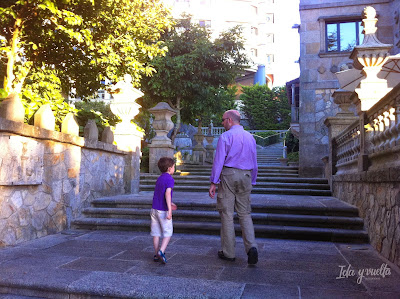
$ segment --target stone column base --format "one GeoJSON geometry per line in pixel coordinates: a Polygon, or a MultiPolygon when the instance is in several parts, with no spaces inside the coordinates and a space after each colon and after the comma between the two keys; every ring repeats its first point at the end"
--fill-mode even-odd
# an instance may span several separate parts
{"type": "Polygon", "coordinates": [[[157,144],[150,144],[148,145],[149,149],[149,173],[161,174],[160,173],[160,171],[157,165],[158,162],[161,157],[169,157],[174,158],[174,147],[170,144],[171,145],[157,144]]]}

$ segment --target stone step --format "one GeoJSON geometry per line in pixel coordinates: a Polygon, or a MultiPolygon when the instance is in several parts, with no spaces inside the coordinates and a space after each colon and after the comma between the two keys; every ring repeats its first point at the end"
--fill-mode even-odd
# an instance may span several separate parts
{"type": "MultiPolygon", "coordinates": [[[[254,224],[255,233],[257,238],[283,238],[292,239],[313,240],[337,242],[365,243],[368,242],[368,234],[363,230],[355,230],[332,228],[306,227],[272,225],[254,224]]],[[[132,219],[110,218],[79,218],[72,222],[73,228],[86,229],[130,230],[139,231],[149,231],[150,223],[150,219],[132,219]]],[[[220,223],[216,222],[176,221],[174,223],[174,232],[179,233],[202,234],[211,234],[218,235],[220,231],[220,223]]],[[[240,225],[235,224],[235,232],[239,237],[241,234],[240,225]]]]}
{"type": "MultiPolygon", "coordinates": [[[[363,229],[363,220],[358,217],[329,216],[321,215],[304,215],[284,214],[262,213],[252,213],[253,222],[254,224],[287,226],[310,227],[315,227],[351,229],[363,229]]],[[[150,205],[146,208],[95,208],[93,207],[84,209],[83,214],[91,218],[108,218],[131,219],[149,219],[150,205]]],[[[174,221],[184,221],[219,222],[220,217],[218,211],[192,210],[181,210],[181,208],[174,212],[174,221]]],[[[236,215],[235,217],[235,223],[239,223],[236,215]]]]}
{"type": "MultiPolygon", "coordinates": [[[[289,177],[281,177],[257,176],[257,182],[279,182],[298,183],[321,184],[328,184],[327,180],[323,178],[311,178],[289,177]]],[[[205,180],[209,183],[210,175],[203,175],[197,176],[199,175],[184,175],[174,174],[173,176],[174,180],[205,180]]],[[[141,173],[140,176],[141,180],[153,179],[157,179],[159,175],[146,173],[141,173]]]]}
{"type": "MultiPolygon", "coordinates": [[[[257,188],[279,188],[302,189],[309,189],[326,190],[330,190],[329,184],[318,184],[302,183],[270,182],[257,182],[257,188]]],[[[195,186],[210,186],[209,180],[205,180],[183,179],[185,180],[175,179],[175,187],[180,186],[184,186],[188,185],[195,186]]],[[[141,179],[141,185],[145,185],[154,186],[156,182],[156,178],[151,179],[141,179]]]]}
{"type": "MultiPolygon", "coordinates": [[[[297,173],[285,173],[278,172],[274,173],[262,173],[258,174],[257,179],[259,176],[268,177],[283,177],[281,176],[296,178],[299,176],[297,173]]],[[[208,178],[211,174],[211,172],[205,171],[182,171],[180,172],[176,172],[183,176],[187,176],[188,175],[193,176],[191,175],[198,176],[208,176],[208,178]]]]}
{"type": "MultiPolygon", "coordinates": [[[[274,168],[268,169],[262,169],[262,168],[258,170],[258,175],[264,175],[275,174],[279,173],[283,175],[290,174],[298,174],[298,170],[294,169],[272,169],[274,168]]],[[[187,168],[184,168],[176,170],[176,173],[186,172],[191,173],[206,173],[211,174],[211,169],[201,169],[187,168]]]]}
{"type": "MultiPolygon", "coordinates": [[[[260,168],[258,171],[258,175],[266,175],[280,173],[283,175],[284,174],[298,174],[298,170],[296,169],[281,169],[277,168],[277,169],[270,167],[272,168],[263,169],[265,168],[260,168]]],[[[211,174],[211,168],[209,169],[204,169],[186,168],[182,168],[184,169],[179,169],[175,172],[179,173],[181,172],[200,173],[207,173],[211,174]]]]}
{"type": "MultiPolygon", "coordinates": [[[[252,192],[254,194],[274,194],[295,195],[299,195],[320,196],[331,196],[331,190],[306,189],[284,188],[272,188],[253,187],[252,192]]],[[[191,186],[175,185],[174,188],[175,191],[192,192],[208,192],[210,186],[191,186]]],[[[154,191],[154,185],[148,185],[140,184],[139,187],[140,191],[154,191]]]]}
{"type": "MultiPolygon", "coordinates": [[[[287,214],[304,215],[337,216],[340,217],[358,217],[358,210],[356,207],[348,205],[338,207],[321,205],[315,206],[304,205],[301,201],[295,201],[289,205],[285,204],[273,204],[269,203],[268,205],[257,203],[252,203],[252,212],[257,213],[287,214]]],[[[98,208],[116,208],[149,209],[152,203],[150,198],[146,200],[137,199],[133,200],[124,196],[119,197],[107,198],[99,198],[92,201],[91,206],[98,208]]],[[[215,202],[193,202],[188,199],[184,200],[180,199],[178,204],[180,210],[214,211],[215,211],[215,202]]],[[[181,194],[177,196],[183,196],[181,194]]]]}
{"type": "MultiPolygon", "coordinates": [[[[292,170],[298,171],[298,167],[296,166],[259,166],[259,171],[281,170],[283,171],[292,170]]],[[[198,170],[210,170],[211,172],[212,166],[211,164],[207,165],[196,165],[185,164],[178,166],[183,169],[198,170]]]]}

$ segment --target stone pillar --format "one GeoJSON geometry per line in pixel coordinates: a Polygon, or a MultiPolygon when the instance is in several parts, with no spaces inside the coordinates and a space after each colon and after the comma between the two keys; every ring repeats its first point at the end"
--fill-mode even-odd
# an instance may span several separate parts
{"type": "Polygon", "coordinates": [[[206,162],[211,163],[213,163],[215,152],[213,144],[214,138],[210,131],[209,134],[205,137],[207,142],[206,149],[206,162]]]}
{"type": "Polygon", "coordinates": [[[376,17],[376,10],[370,6],[364,9],[364,14],[365,18],[363,19],[364,35],[364,40],[362,44],[354,48],[350,56],[356,69],[362,69],[366,76],[366,78],[360,81],[360,88],[356,88],[355,91],[358,95],[360,102],[360,107],[361,111],[367,111],[392,89],[388,88],[387,79],[381,79],[377,77],[378,73],[381,71],[382,67],[387,60],[389,55],[389,51],[394,46],[390,44],[384,44],[379,41],[376,36],[376,23],[378,20],[376,17]]]}
{"type": "Polygon", "coordinates": [[[55,130],[55,118],[52,110],[51,109],[50,104],[46,104],[41,106],[35,114],[34,117],[34,126],[53,131],[55,130]]]}
{"type": "Polygon", "coordinates": [[[334,103],[339,104],[340,111],[333,117],[328,117],[323,123],[328,127],[329,145],[329,154],[327,163],[325,164],[327,168],[325,171],[325,173],[330,184],[331,182],[332,176],[336,171],[335,167],[336,163],[334,159],[333,146],[332,139],[339,135],[339,134],[351,124],[355,122],[359,118],[352,113],[348,109],[352,103],[353,92],[340,89],[333,92],[334,103]]]}
{"type": "Polygon", "coordinates": [[[89,119],[84,129],[84,137],[86,142],[93,143],[97,143],[98,139],[99,132],[95,121],[94,119],[89,119]]]}
{"type": "Polygon", "coordinates": [[[203,145],[203,141],[205,136],[202,134],[201,125],[199,125],[197,133],[194,135],[194,139],[195,139],[197,143],[193,148],[193,160],[195,163],[196,164],[204,164],[206,156],[206,150],[203,145]]]}
{"type": "Polygon", "coordinates": [[[114,138],[118,149],[125,151],[129,153],[126,157],[125,170],[124,174],[125,188],[126,193],[139,193],[140,166],[141,146],[141,141],[143,137],[143,132],[139,131],[137,125],[133,124],[131,121],[139,112],[140,105],[135,102],[136,99],[144,95],[140,90],[133,88],[132,83],[132,79],[130,75],[125,75],[124,80],[119,82],[112,87],[112,91],[114,99],[110,106],[112,112],[123,120],[119,123],[118,123],[114,132],[114,138]]]}
{"type": "Polygon", "coordinates": [[[172,144],[171,140],[167,135],[174,126],[173,122],[171,121],[171,117],[176,114],[176,111],[169,106],[167,102],[160,102],[154,107],[148,110],[153,114],[155,118],[153,122],[153,127],[156,131],[156,135],[151,141],[149,145],[149,173],[160,173],[157,165],[158,161],[161,157],[169,157],[173,158],[174,154],[174,147],[172,144]]]}
{"type": "Polygon", "coordinates": [[[79,126],[75,119],[74,114],[72,113],[68,113],[62,122],[61,127],[61,132],[63,133],[70,134],[74,135],[79,136],[79,126]]]}
{"type": "Polygon", "coordinates": [[[24,123],[25,109],[17,93],[11,93],[1,102],[0,107],[0,117],[10,120],[24,123]]]}

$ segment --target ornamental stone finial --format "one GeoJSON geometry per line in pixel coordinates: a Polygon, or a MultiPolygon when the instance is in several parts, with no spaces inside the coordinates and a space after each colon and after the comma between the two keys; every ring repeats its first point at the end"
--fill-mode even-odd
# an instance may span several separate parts
{"type": "Polygon", "coordinates": [[[378,20],[376,17],[376,12],[374,8],[369,6],[364,9],[363,15],[364,39],[362,44],[358,46],[355,46],[350,56],[354,63],[353,64],[356,69],[363,70],[363,72],[367,77],[360,82],[360,88],[356,88],[355,90],[361,103],[361,111],[366,111],[370,108],[391,90],[387,84],[387,80],[378,78],[377,76],[388,59],[389,52],[393,45],[381,43],[376,36],[377,29],[376,24],[378,20]]]}

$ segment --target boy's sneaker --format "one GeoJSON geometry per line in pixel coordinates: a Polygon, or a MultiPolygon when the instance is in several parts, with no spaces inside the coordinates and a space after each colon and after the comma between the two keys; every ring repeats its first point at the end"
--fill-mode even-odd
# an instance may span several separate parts
{"type": "Polygon", "coordinates": [[[255,265],[258,261],[258,253],[257,248],[253,247],[248,251],[248,264],[251,265],[255,265]]]}
{"type": "Polygon", "coordinates": [[[159,262],[160,260],[159,256],[158,255],[154,255],[153,260],[155,262],[159,262]]]}
{"type": "Polygon", "coordinates": [[[167,262],[167,260],[165,254],[160,250],[159,249],[158,255],[161,259],[162,263],[166,264],[167,262]]]}

